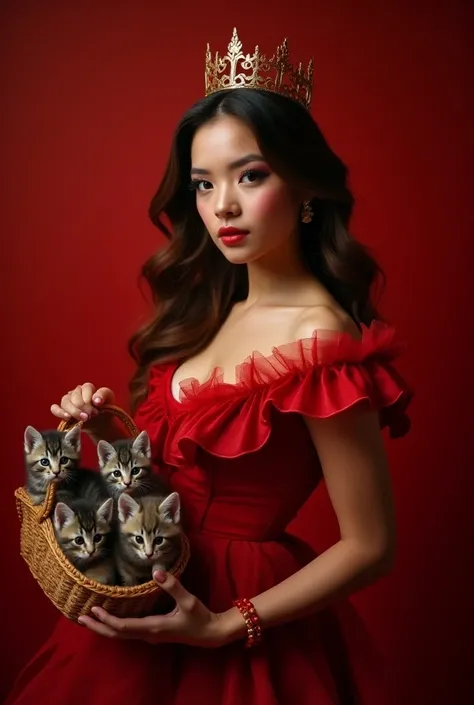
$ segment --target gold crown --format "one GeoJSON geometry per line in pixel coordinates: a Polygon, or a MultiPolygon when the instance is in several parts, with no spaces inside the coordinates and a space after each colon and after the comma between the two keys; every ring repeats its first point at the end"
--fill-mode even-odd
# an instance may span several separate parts
{"type": "Polygon", "coordinates": [[[275,54],[268,60],[262,53],[257,45],[253,55],[242,53],[242,44],[238,36],[236,28],[234,28],[226,56],[220,58],[217,52],[212,60],[209,44],[207,46],[205,76],[205,96],[221,90],[239,88],[249,88],[265,90],[283,95],[296,101],[305,108],[309,110],[312,95],[313,79],[313,58],[309,62],[305,72],[300,61],[296,70],[290,62],[287,39],[278,47],[275,54]],[[244,70],[238,74],[239,69],[244,70]]]}

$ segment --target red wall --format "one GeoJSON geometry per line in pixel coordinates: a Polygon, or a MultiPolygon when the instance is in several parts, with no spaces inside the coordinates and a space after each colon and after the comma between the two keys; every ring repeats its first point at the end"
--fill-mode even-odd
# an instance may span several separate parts
{"type": "MultiPolygon", "coordinates": [[[[474,624],[467,618],[473,591],[467,589],[467,566],[471,556],[471,499],[467,487],[472,469],[472,414],[469,403],[474,395],[470,344],[473,249],[472,207],[473,105],[467,85],[472,66],[472,14],[469,1],[431,2],[400,0],[281,3],[281,12],[265,3],[227,11],[221,1],[175,3],[106,1],[73,3],[3,1],[1,11],[3,177],[1,213],[4,250],[2,260],[4,324],[3,433],[2,631],[11,642],[2,658],[3,688],[50,631],[56,614],[29,574],[18,553],[18,527],[12,492],[22,481],[22,433],[25,425],[50,426],[49,405],[75,384],[90,380],[115,387],[123,404],[129,367],[124,345],[144,309],[135,281],[141,263],[161,242],[147,219],[147,205],[162,172],[173,127],[184,109],[202,95],[205,45],[209,38],[222,51],[236,23],[248,51],[257,42],[271,49],[287,34],[292,48],[304,59],[314,52],[316,81],[314,111],[329,140],[348,163],[358,203],[355,232],[376,251],[387,272],[389,284],[383,310],[398,326],[410,349],[401,368],[418,390],[412,411],[413,431],[407,438],[389,445],[399,516],[399,555],[395,573],[353,600],[397,682],[403,704],[446,705],[468,701],[468,645],[474,624]]],[[[334,522],[323,491],[303,513],[298,530],[321,549],[335,536],[334,522]]]]}

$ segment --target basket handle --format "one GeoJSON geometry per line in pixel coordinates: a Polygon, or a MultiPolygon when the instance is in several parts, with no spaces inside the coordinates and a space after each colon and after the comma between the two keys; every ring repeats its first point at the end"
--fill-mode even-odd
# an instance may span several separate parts
{"type": "MultiPolygon", "coordinates": [[[[133,420],[124,410],[117,406],[111,405],[105,405],[98,409],[100,415],[104,414],[114,416],[120,419],[131,433],[132,437],[138,435],[139,431],[133,420]]],[[[58,426],[58,431],[64,432],[76,427],[86,427],[91,423],[88,421],[78,421],[72,418],[70,419],[61,421],[58,426]]]]}
{"type": "MultiPolygon", "coordinates": [[[[125,426],[130,432],[132,437],[138,436],[139,430],[133,420],[124,410],[117,406],[111,405],[105,405],[98,410],[100,415],[104,414],[116,417],[122,421],[125,426]]],[[[50,517],[54,507],[56,492],[56,484],[50,483],[47,490],[41,513],[38,516],[38,522],[41,523],[50,517]]],[[[71,419],[61,421],[58,426],[58,431],[64,432],[76,427],[87,427],[88,423],[83,421],[71,419]]]]}

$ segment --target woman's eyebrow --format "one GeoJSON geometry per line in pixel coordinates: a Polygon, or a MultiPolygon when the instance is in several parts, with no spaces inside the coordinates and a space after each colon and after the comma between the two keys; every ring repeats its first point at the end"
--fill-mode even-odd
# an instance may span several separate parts
{"type": "MultiPolygon", "coordinates": [[[[229,164],[229,169],[235,169],[246,165],[247,163],[255,161],[265,161],[262,155],[258,154],[249,154],[229,164]]],[[[191,175],[196,174],[203,175],[210,174],[209,170],[193,167],[191,170],[191,175]]]]}

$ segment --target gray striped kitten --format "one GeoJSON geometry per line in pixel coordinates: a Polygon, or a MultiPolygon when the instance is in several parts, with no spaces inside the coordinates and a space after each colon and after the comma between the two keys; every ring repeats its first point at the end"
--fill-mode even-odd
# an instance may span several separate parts
{"type": "Polygon", "coordinates": [[[27,479],[26,488],[34,504],[39,504],[44,501],[47,489],[51,482],[57,483],[56,501],[68,502],[77,499],[82,499],[89,502],[91,506],[96,508],[110,496],[106,482],[99,472],[80,466],[81,442],[81,432],[78,426],[67,432],[60,432],[55,430],[39,432],[30,425],[25,430],[24,439],[24,446],[27,471],[27,479]]]}
{"type": "Polygon", "coordinates": [[[155,570],[169,570],[179,557],[181,548],[180,501],[178,493],[174,492],[166,496],[145,496],[136,499],[125,493],[118,498],[118,536],[116,546],[116,566],[122,582],[126,587],[150,581],[155,570]]]}
{"type": "Polygon", "coordinates": [[[117,500],[123,492],[135,497],[151,494],[168,494],[168,489],[152,469],[150,440],[147,432],[143,431],[135,439],[125,439],[110,443],[103,440],[99,441],[97,448],[98,458],[102,476],[105,480],[110,494],[117,500]]]}
{"type": "Polygon", "coordinates": [[[112,551],[114,502],[109,493],[105,482],[99,472],[80,467],[81,441],[81,432],[78,426],[64,433],[54,430],[40,432],[28,425],[24,435],[24,446],[27,475],[26,488],[34,505],[44,502],[47,489],[51,482],[56,483],[56,503],[53,519],[53,525],[57,541],[66,556],[75,567],[88,577],[104,583],[113,583],[115,579],[115,570],[112,551]]]}
{"type": "Polygon", "coordinates": [[[116,573],[113,555],[113,512],[114,506],[113,499],[109,497],[100,506],[95,506],[90,500],[80,499],[71,499],[68,504],[59,501],[55,508],[53,522],[56,538],[63,552],[70,562],[86,577],[107,584],[115,584],[116,573]]]}
{"type": "Polygon", "coordinates": [[[50,483],[55,481],[58,485],[71,480],[76,473],[80,460],[81,445],[80,440],[80,428],[74,428],[67,432],[60,432],[55,430],[39,432],[33,426],[28,426],[24,433],[24,450],[27,476],[26,489],[34,505],[44,502],[47,489],[50,483]]]}

